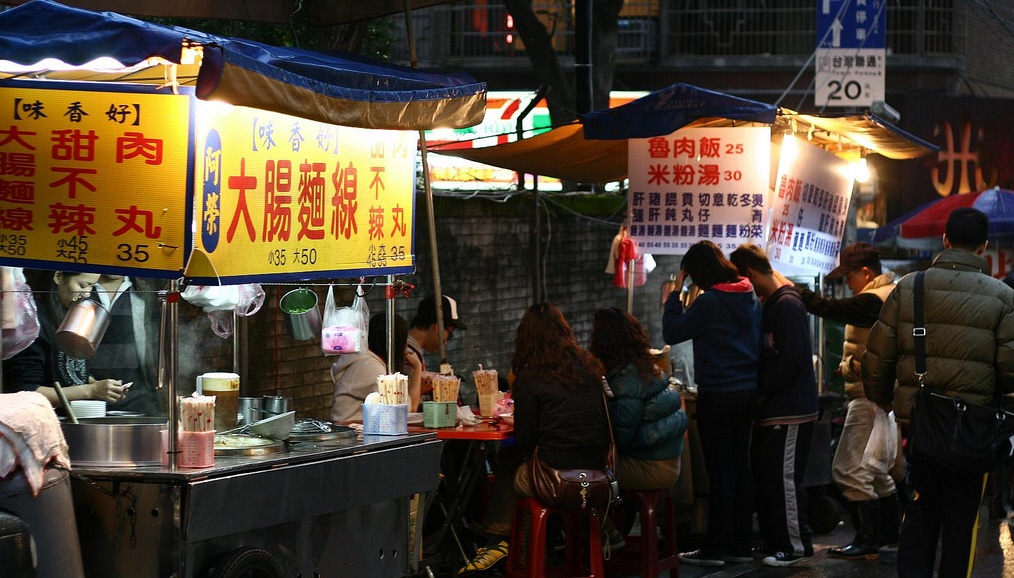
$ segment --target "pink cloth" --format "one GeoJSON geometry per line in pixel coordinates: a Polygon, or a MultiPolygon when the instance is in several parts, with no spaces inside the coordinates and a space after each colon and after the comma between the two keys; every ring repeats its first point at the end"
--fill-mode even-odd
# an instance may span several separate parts
{"type": "Polygon", "coordinates": [[[52,462],[69,470],[70,464],[67,445],[58,419],[52,406],[42,394],[28,391],[9,394],[0,394],[0,478],[5,478],[20,467],[36,497],[44,484],[44,468],[52,462]]]}

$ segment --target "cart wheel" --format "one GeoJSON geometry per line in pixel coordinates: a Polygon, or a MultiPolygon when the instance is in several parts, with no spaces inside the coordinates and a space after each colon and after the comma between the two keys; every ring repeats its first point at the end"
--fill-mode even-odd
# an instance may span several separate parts
{"type": "Polygon", "coordinates": [[[224,556],[221,561],[211,569],[210,578],[284,578],[284,570],[278,561],[269,553],[262,549],[250,547],[238,549],[224,556]]]}

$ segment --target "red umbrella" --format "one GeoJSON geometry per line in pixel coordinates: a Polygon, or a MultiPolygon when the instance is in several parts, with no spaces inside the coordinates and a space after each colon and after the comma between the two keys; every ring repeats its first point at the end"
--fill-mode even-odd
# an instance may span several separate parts
{"type": "Polygon", "coordinates": [[[1014,192],[996,187],[984,191],[948,196],[927,205],[900,223],[900,237],[897,242],[901,246],[912,246],[920,248],[925,244],[927,239],[939,239],[945,231],[946,221],[953,210],[962,207],[972,207],[984,212],[990,221],[989,237],[997,237],[1014,235],[1014,192]]]}

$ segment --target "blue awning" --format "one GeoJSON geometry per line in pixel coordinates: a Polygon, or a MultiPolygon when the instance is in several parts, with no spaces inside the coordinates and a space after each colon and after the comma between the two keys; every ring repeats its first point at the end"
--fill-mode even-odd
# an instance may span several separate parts
{"type": "Polygon", "coordinates": [[[773,124],[778,110],[776,106],[705,89],[682,83],[676,83],[621,106],[593,111],[579,116],[584,128],[584,138],[594,140],[614,140],[634,138],[647,138],[669,134],[700,119],[710,117],[773,124]]]}
{"type": "Polygon", "coordinates": [[[272,46],[244,39],[221,37],[189,29],[152,23],[111,12],[94,12],[66,6],[49,0],[35,0],[0,13],[0,78],[39,78],[61,80],[149,83],[172,88],[175,83],[195,86],[197,96],[338,125],[380,129],[462,128],[481,123],[485,108],[486,86],[463,73],[428,72],[366,59],[360,56],[272,46]],[[100,68],[94,63],[102,56],[117,62],[100,68]]]}

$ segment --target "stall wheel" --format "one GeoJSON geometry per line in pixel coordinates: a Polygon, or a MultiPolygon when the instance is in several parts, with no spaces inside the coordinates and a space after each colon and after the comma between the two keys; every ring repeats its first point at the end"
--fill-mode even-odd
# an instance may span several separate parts
{"type": "Polygon", "coordinates": [[[211,569],[210,578],[284,578],[284,570],[279,562],[268,552],[262,549],[249,547],[236,550],[224,556],[221,561],[211,569]]]}

